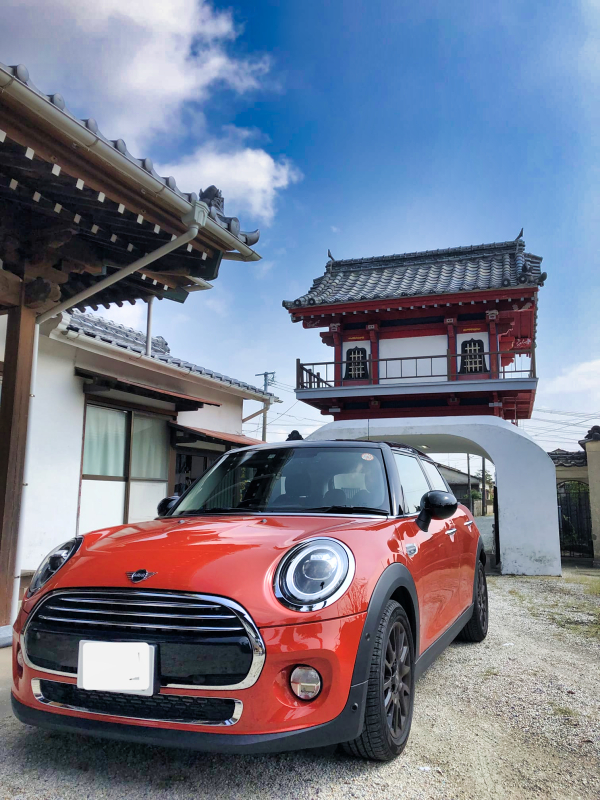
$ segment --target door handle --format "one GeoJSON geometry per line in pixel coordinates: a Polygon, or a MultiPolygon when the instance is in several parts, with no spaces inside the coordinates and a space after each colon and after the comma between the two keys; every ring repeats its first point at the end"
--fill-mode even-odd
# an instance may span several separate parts
{"type": "Polygon", "coordinates": [[[472,520],[470,521],[466,521],[465,524],[466,526],[470,526],[474,524],[474,521],[472,520]]]}
{"type": "Polygon", "coordinates": [[[447,530],[444,532],[448,535],[452,535],[456,533],[457,529],[456,528],[452,528],[447,530]]]}

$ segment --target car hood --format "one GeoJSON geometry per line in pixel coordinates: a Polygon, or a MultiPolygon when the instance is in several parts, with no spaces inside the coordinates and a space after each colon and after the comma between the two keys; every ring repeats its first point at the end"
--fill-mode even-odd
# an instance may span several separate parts
{"type": "MultiPolygon", "coordinates": [[[[287,550],[300,541],[317,536],[328,536],[345,542],[355,553],[367,530],[384,525],[385,519],[347,518],[336,516],[278,516],[231,515],[223,516],[165,518],[143,523],[126,525],[86,534],[78,552],[44,588],[44,592],[69,587],[119,587],[184,591],[218,595],[235,600],[247,609],[259,627],[297,623],[300,615],[303,621],[339,617],[364,611],[368,602],[361,593],[349,591],[337,602],[319,612],[304,614],[286,609],[274,597],[272,586],[277,563],[287,550]],[[139,584],[133,584],[126,575],[137,570],[146,570],[153,575],[139,584]]],[[[357,561],[356,582],[361,572],[357,561]]]]}

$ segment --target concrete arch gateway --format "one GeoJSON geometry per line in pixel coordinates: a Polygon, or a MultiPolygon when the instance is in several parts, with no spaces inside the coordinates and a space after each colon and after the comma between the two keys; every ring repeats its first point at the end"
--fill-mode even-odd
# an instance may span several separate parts
{"type": "Polygon", "coordinates": [[[502,574],[541,575],[561,575],[560,545],[556,501],[556,481],[554,464],[545,451],[517,426],[498,417],[486,416],[457,416],[437,419],[429,417],[336,421],[325,425],[309,436],[310,440],[341,439],[376,440],[403,443],[432,452],[456,452],[480,455],[492,461],[495,465],[499,504],[500,565],[502,574]]]}

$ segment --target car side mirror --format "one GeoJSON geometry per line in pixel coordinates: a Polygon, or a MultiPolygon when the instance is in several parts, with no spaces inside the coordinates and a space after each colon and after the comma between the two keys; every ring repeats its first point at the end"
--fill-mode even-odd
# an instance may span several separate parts
{"type": "Polygon", "coordinates": [[[157,509],[157,513],[159,517],[166,516],[173,507],[178,500],[180,495],[174,495],[169,497],[163,498],[158,504],[157,509]]]}
{"type": "Polygon", "coordinates": [[[433,490],[424,494],[421,500],[420,507],[420,512],[415,522],[421,530],[427,532],[432,519],[439,520],[443,520],[449,518],[456,512],[458,503],[456,498],[452,493],[439,490],[433,490]]]}

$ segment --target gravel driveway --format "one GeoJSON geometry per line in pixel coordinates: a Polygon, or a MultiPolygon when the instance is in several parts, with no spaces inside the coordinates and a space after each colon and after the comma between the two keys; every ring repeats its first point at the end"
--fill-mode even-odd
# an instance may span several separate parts
{"type": "Polygon", "coordinates": [[[418,683],[412,734],[404,754],[392,764],[381,765],[351,760],[331,750],[251,757],[218,756],[108,742],[43,732],[23,726],[5,712],[0,721],[0,798],[34,798],[38,800],[61,798],[193,798],[197,800],[227,798],[319,798],[445,799],[578,798],[600,798],[600,572],[566,569],[563,579],[490,577],[491,625],[487,640],[482,645],[453,644],[418,683]]]}

